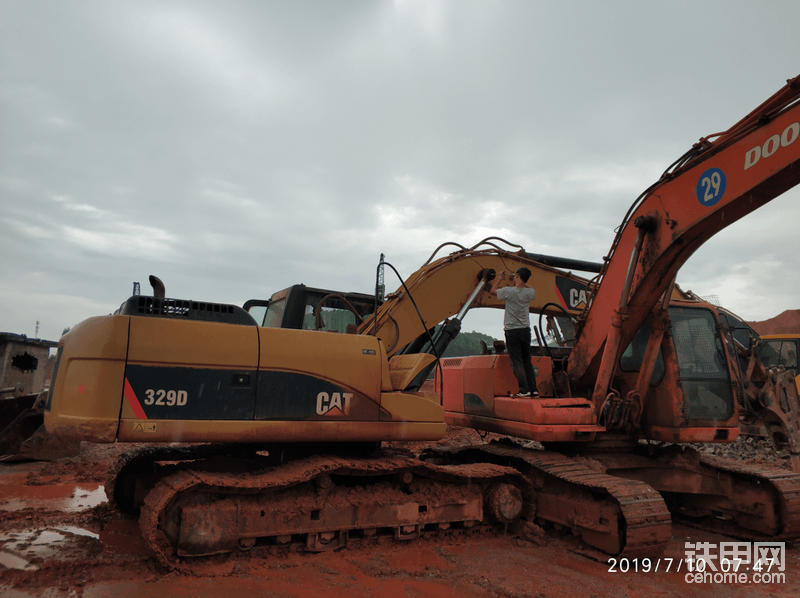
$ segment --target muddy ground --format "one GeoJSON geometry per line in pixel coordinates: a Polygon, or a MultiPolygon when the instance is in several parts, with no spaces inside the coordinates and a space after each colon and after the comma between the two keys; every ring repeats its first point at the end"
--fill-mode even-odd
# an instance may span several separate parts
{"type": "MultiPolygon", "coordinates": [[[[106,502],[103,483],[110,462],[126,447],[84,444],[80,456],[51,462],[0,463],[0,595],[9,598],[33,597],[58,597],[255,596],[298,597],[322,596],[356,598],[372,596],[487,598],[491,597],[666,596],[761,596],[800,597],[800,543],[787,545],[785,579],[773,579],[768,583],[712,583],[696,584],[686,582],[685,543],[710,542],[715,546],[732,539],[677,524],[673,525],[673,537],[657,567],[654,561],[646,573],[644,563],[630,563],[627,573],[587,554],[572,535],[554,530],[537,530],[522,537],[509,532],[486,536],[441,538],[316,554],[293,553],[276,556],[256,549],[227,558],[210,558],[191,571],[174,572],[162,566],[142,542],[136,521],[122,516],[106,502]]],[[[717,452],[733,458],[788,469],[787,459],[764,443],[740,440],[732,446],[718,447],[717,452]]],[[[455,444],[475,440],[473,432],[454,429],[446,441],[455,444]]]]}

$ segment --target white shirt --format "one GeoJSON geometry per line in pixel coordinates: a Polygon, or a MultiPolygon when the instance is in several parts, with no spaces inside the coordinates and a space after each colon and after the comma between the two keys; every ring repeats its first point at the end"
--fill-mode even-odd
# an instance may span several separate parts
{"type": "Polygon", "coordinates": [[[504,330],[521,329],[530,327],[529,316],[530,303],[535,299],[535,290],[529,287],[519,288],[515,287],[505,287],[499,288],[496,292],[498,299],[505,302],[504,325],[504,330]]]}

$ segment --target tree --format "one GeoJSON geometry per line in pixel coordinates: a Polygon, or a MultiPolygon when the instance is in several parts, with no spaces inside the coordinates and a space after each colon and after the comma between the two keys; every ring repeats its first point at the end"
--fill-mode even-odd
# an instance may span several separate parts
{"type": "Polygon", "coordinates": [[[474,355],[480,355],[482,351],[480,342],[484,341],[490,348],[495,339],[488,335],[478,332],[461,332],[450,344],[445,351],[443,357],[460,357],[474,355]]]}

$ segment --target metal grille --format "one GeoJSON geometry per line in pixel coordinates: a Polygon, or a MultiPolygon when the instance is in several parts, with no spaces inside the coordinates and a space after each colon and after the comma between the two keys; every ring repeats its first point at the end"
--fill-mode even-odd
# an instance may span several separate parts
{"type": "Polygon", "coordinates": [[[446,358],[441,360],[442,367],[459,367],[463,360],[459,358],[446,358]]]}
{"type": "Polygon", "coordinates": [[[185,300],[156,298],[139,296],[138,306],[136,310],[138,314],[144,314],[169,317],[184,317],[188,318],[193,315],[202,319],[203,314],[233,314],[233,306],[229,305],[185,300]]]}
{"type": "Polygon", "coordinates": [[[235,324],[252,325],[256,324],[252,317],[240,307],[234,305],[147,296],[132,296],[115,314],[122,315],[160,317],[230,323],[235,324]]]}
{"type": "Polygon", "coordinates": [[[720,339],[715,324],[715,320],[711,312],[703,308],[670,308],[672,323],[672,330],[679,370],[684,402],[684,413],[688,418],[720,421],[729,418],[733,412],[734,393],[720,339]]]}

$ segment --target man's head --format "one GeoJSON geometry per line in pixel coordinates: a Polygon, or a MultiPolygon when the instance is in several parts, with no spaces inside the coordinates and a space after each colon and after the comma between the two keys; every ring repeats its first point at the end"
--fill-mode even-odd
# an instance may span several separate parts
{"type": "Polygon", "coordinates": [[[520,277],[523,283],[527,283],[531,275],[531,270],[526,267],[521,267],[516,271],[516,275],[520,277]]]}

